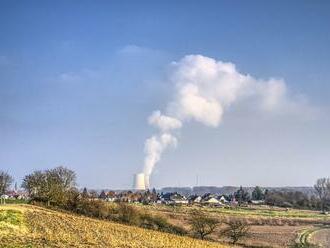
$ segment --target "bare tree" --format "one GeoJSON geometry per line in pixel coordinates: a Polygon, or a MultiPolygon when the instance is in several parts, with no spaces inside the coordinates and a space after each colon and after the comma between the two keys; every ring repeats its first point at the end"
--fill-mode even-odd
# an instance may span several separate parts
{"type": "Polygon", "coordinates": [[[317,180],[314,186],[315,192],[316,190],[317,195],[320,200],[321,206],[321,211],[324,212],[326,203],[330,196],[330,179],[328,178],[321,178],[317,180]]]}
{"type": "Polygon", "coordinates": [[[200,210],[196,210],[191,212],[190,216],[190,222],[193,233],[200,237],[201,239],[205,239],[205,237],[213,233],[218,225],[219,221],[207,215],[207,214],[200,210]]]}
{"type": "Polygon", "coordinates": [[[249,225],[241,221],[236,220],[228,223],[227,222],[228,227],[222,232],[222,234],[227,236],[231,239],[233,244],[237,243],[239,240],[247,236],[249,231],[249,225]]]}
{"type": "Polygon", "coordinates": [[[5,194],[6,192],[9,188],[13,182],[13,178],[6,172],[2,171],[0,171],[0,194],[5,194]]]}
{"type": "Polygon", "coordinates": [[[31,174],[26,176],[23,180],[22,187],[27,190],[32,198],[46,202],[49,206],[51,202],[52,202],[58,205],[63,204],[67,201],[68,196],[68,192],[73,189],[76,184],[76,177],[75,172],[64,167],[57,167],[51,170],[41,171],[36,171],[31,174]]]}

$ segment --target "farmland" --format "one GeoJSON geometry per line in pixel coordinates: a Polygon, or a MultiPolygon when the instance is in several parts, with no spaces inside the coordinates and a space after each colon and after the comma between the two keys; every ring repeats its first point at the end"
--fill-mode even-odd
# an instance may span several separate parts
{"type": "Polygon", "coordinates": [[[317,230],[310,235],[309,242],[315,244],[319,245],[321,247],[329,247],[330,241],[330,229],[319,229],[321,230],[317,230]]]}
{"type": "MultiPolygon", "coordinates": [[[[287,247],[295,243],[301,234],[306,231],[313,231],[305,237],[311,243],[317,244],[322,243],[324,247],[329,247],[323,244],[329,244],[329,229],[326,229],[330,222],[330,217],[322,214],[316,211],[302,210],[279,208],[273,208],[265,206],[255,206],[243,208],[212,208],[206,207],[200,208],[211,216],[217,219],[222,223],[229,222],[233,220],[238,220],[243,221],[250,225],[250,231],[248,236],[238,243],[243,246],[264,247],[287,247]]],[[[189,214],[191,210],[199,207],[183,206],[144,206],[142,205],[138,208],[147,209],[155,214],[161,215],[167,218],[173,224],[184,226],[189,230],[189,214]]],[[[213,235],[212,239],[222,242],[229,242],[226,238],[217,235],[213,235]]],[[[219,231],[225,226],[222,224],[219,231]]]]}
{"type": "MultiPolygon", "coordinates": [[[[249,235],[240,241],[238,246],[247,247],[288,247],[295,242],[306,245],[311,244],[316,244],[320,247],[329,247],[330,229],[326,228],[330,221],[330,217],[311,211],[279,209],[251,208],[201,208],[209,215],[219,220],[221,224],[216,233],[209,237],[213,242],[202,241],[188,237],[182,237],[174,235],[111,222],[48,209],[31,205],[9,205],[0,205],[0,247],[133,247],[170,247],[231,247],[227,238],[218,234],[227,222],[237,219],[244,221],[250,225],[249,235]]],[[[189,229],[189,212],[198,207],[180,206],[136,205],[135,207],[142,211],[147,211],[152,214],[164,217],[171,223],[183,227],[188,231],[188,235],[192,236],[189,229]]]]}
{"type": "Polygon", "coordinates": [[[229,247],[217,243],[197,240],[187,237],[181,237],[174,235],[119,224],[75,215],[46,209],[30,205],[9,205],[5,206],[0,206],[0,247],[93,247],[144,248],[171,247],[222,248],[229,247]]]}

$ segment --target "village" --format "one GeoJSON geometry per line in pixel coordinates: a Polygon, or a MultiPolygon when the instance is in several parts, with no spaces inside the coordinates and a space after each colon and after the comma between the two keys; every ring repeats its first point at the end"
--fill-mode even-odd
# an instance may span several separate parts
{"type": "MultiPolygon", "coordinates": [[[[241,188],[233,194],[228,195],[207,193],[200,195],[195,194],[186,196],[176,192],[157,192],[156,189],[141,191],[111,191],[113,190],[107,191],[103,190],[99,193],[95,190],[87,191],[86,187],[80,192],[81,197],[87,198],[92,201],[96,200],[110,202],[119,202],[148,205],[149,204],[178,205],[202,205],[215,207],[230,206],[235,206],[249,203],[250,204],[264,204],[264,199],[255,199],[248,197],[240,197],[240,190],[244,192],[245,191],[241,188]]],[[[32,195],[30,195],[25,191],[16,187],[12,190],[10,190],[0,196],[1,202],[3,204],[18,201],[27,202],[32,199],[32,195]]]]}
{"type": "Polygon", "coordinates": [[[192,195],[187,197],[176,192],[158,193],[154,191],[136,192],[128,191],[117,194],[112,191],[107,193],[104,199],[101,191],[100,198],[111,202],[126,202],[131,203],[154,204],[176,205],[195,204],[202,204],[207,205],[218,206],[229,205],[229,204],[233,205],[237,204],[236,198],[231,198],[227,196],[221,195],[216,195],[208,193],[200,196],[198,195],[192,195]]]}

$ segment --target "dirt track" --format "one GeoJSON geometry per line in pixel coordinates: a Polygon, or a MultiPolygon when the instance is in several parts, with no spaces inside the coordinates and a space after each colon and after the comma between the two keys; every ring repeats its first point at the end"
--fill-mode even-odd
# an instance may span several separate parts
{"type": "Polygon", "coordinates": [[[330,228],[324,228],[319,230],[318,230],[314,232],[310,235],[309,242],[313,244],[317,245],[321,247],[327,248],[330,247],[330,228]]]}

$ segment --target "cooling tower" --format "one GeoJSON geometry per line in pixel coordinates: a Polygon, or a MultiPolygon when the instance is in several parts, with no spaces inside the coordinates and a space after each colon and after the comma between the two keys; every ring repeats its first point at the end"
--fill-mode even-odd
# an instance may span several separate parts
{"type": "Polygon", "coordinates": [[[146,189],[145,182],[145,178],[144,173],[139,173],[134,175],[134,184],[133,186],[135,190],[144,190],[146,189]]]}
{"type": "Polygon", "coordinates": [[[149,189],[150,188],[149,175],[144,174],[145,189],[149,189]]]}

